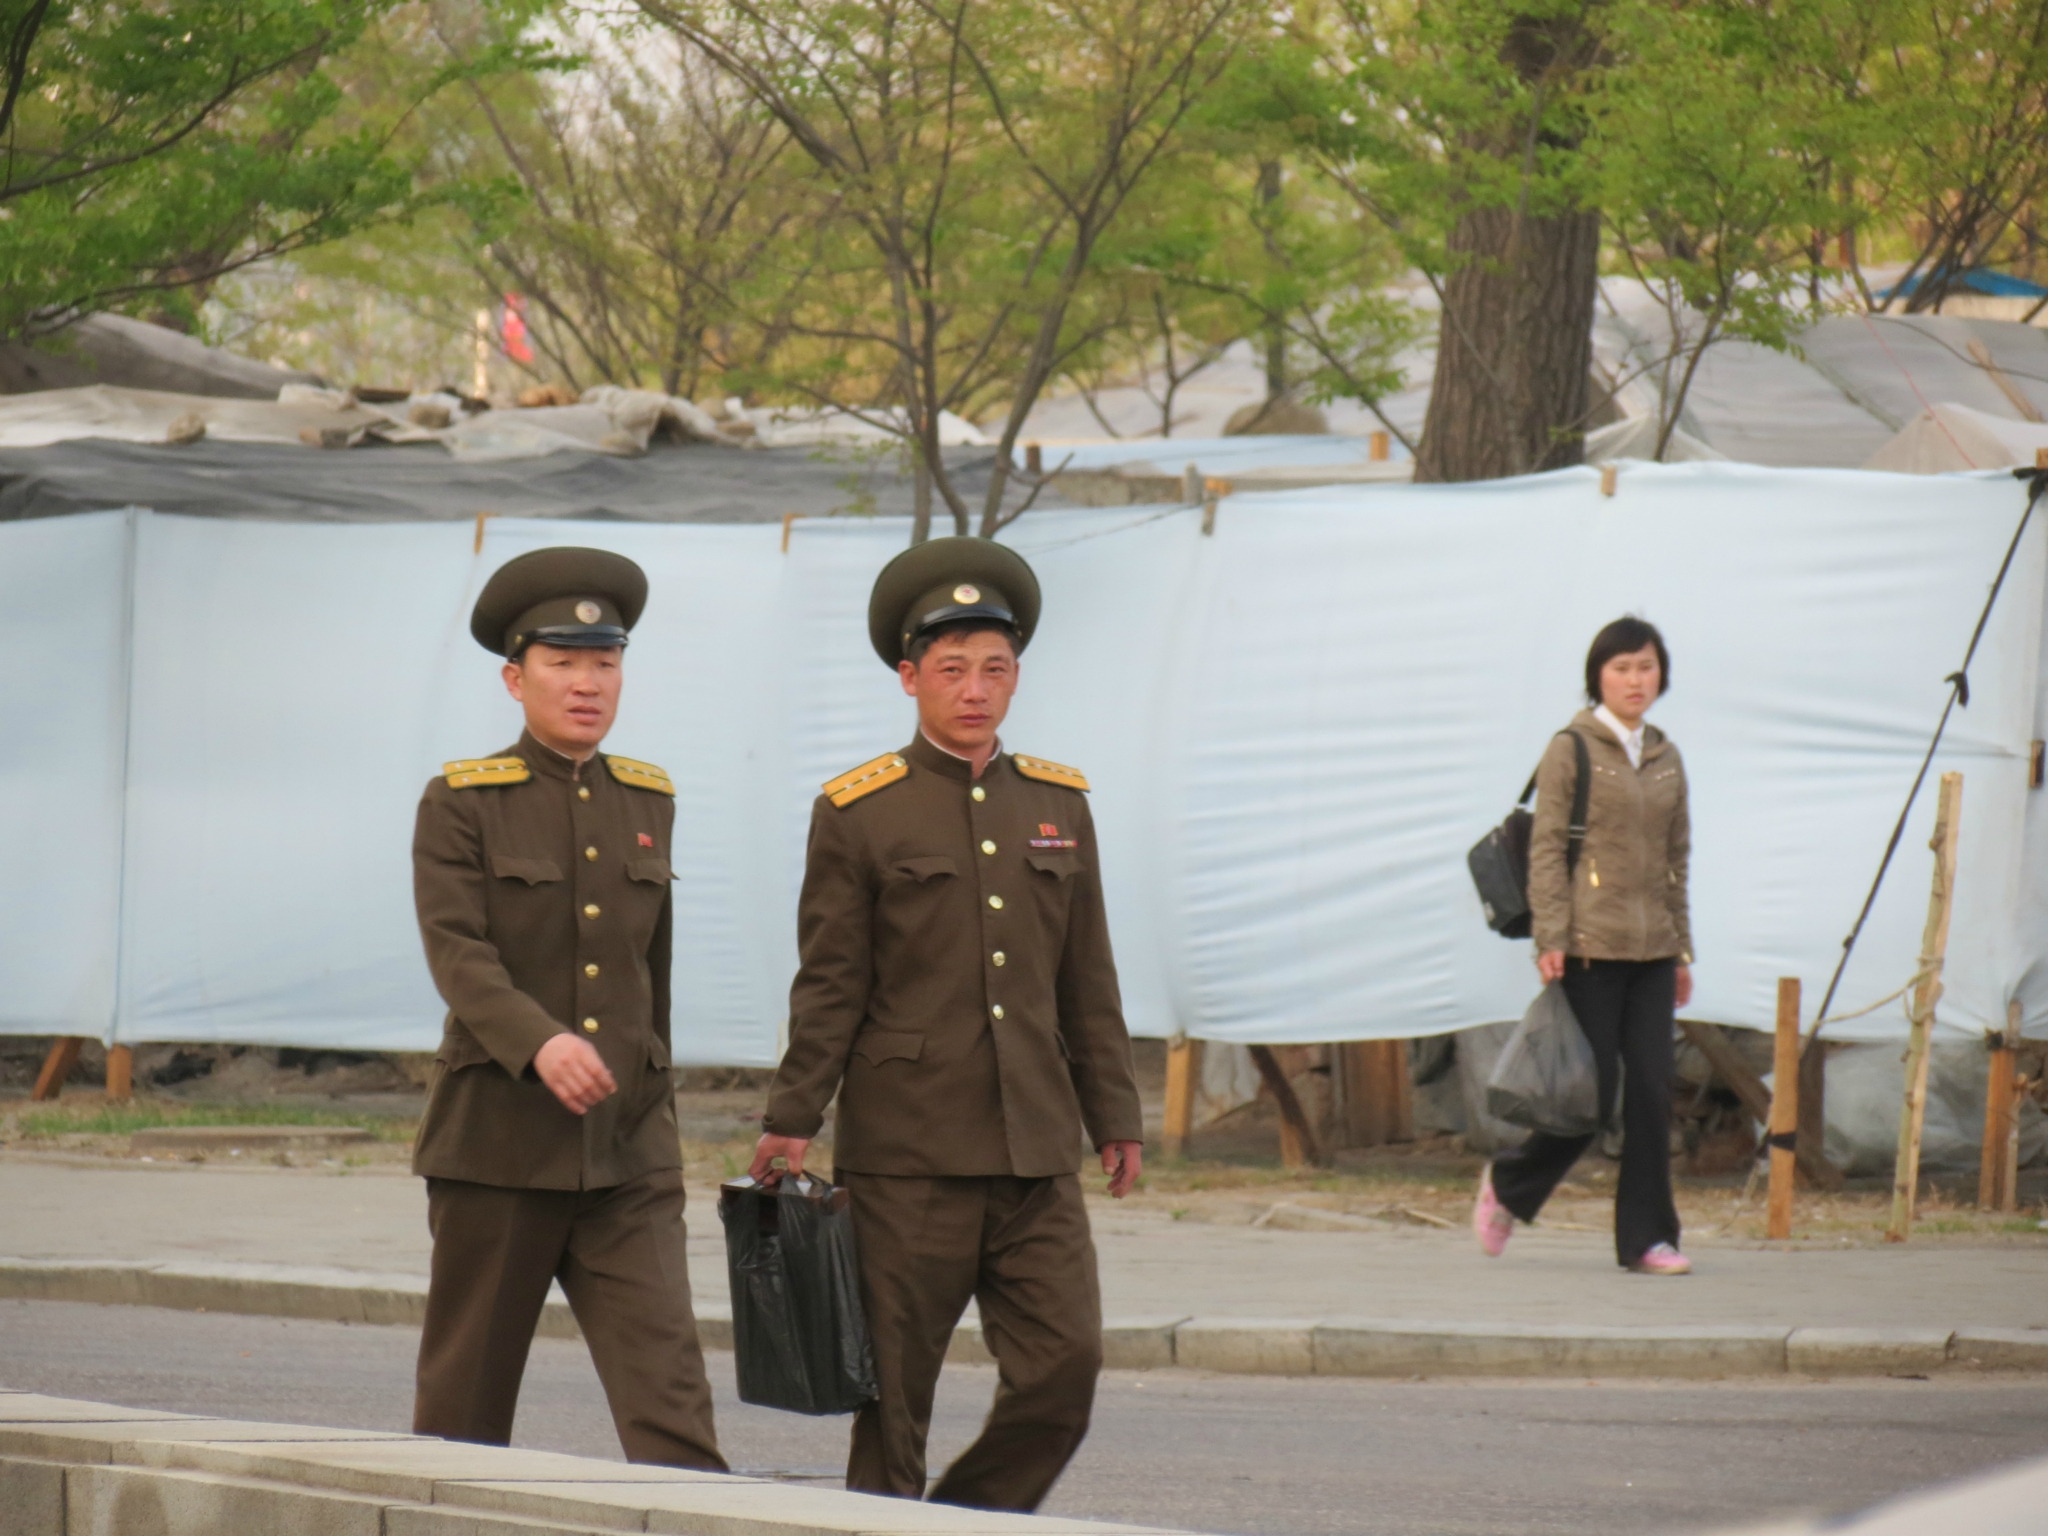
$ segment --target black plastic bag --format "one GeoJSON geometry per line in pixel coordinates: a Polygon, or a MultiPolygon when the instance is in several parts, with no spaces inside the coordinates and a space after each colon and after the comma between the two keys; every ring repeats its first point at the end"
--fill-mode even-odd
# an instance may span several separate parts
{"type": "Polygon", "coordinates": [[[1596,1062],[1590,1045],[1559,983],[1548,983],[1517,1026],[1496,1061],[1485,1087],[1487,1113],[1516,1125],[1562,1137],[1592,1135],[1601,1129],[1596,1062]]]}
{"type": "Polygon", "coordinates": [[[850,1413],[878,1396],[871,1343],[860,1295],[849,1191],[817,1179],[786,1176],[772,1189],[745,1177],[722,1185],[718,1211],[725,1227],[739,1396],[744,1402],[815,1415],[850,1413]]]}

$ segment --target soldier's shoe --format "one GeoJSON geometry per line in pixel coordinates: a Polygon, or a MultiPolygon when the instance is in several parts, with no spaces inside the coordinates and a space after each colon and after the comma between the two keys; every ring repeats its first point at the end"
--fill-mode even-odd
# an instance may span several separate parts
{"type": "Polygon", "coordinates": [[[1500,1257],[1513,1233],[1514,1218],[1499,1201],[1493,1190],[1490,1164],[1483,1174],[1473,1213],[1472,1224],[1483,1252],[1489,1257],[1500,1257]]]}

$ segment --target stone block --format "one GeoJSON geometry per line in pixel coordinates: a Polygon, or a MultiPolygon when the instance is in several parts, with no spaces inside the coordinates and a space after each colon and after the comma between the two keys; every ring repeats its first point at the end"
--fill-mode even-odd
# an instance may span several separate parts
{"type": "Polygon", "coordinates": [[[1794,1373],[1818,1375],[1921,1375],[1940,1369],[1947,1364],[1951,1331],[1937,1328],[1877,1328],[1817,1327],[1793,1330],[1787,1339],[1787,1366],[1794,1373]]]}
{"type": "Polygon", "coordinates": [[[147,1409],[129,1408],[31,1393],[21,1392],[0,1396],[0,1423],[118,1423],[150,1421],[189,1420],[197,1416],[147,1409]]]}
{"type": "Polygon", "coordinates": [[[1106,1319],[1103,1330],[1104,1365],[1111,1369],[1150,1369],[1172,1367],[1176,1362],[1175,1340],[1177,1328],[1189,1319],[1182,1315],[1171,1314],[1162,1316],[1106,1319]]]}
{"type": "Polygon", "coordinates": [[[1136,1528],[1088,1522],[975,1510],[817,1488],[765,1482],[748,1484],[714,1483],[646,1490],[647,1531],[683,1536],[1131,1536],[1136,1528]]]}
{"type": "Polygon", "coordinates": [[[2048,1329],[1965,1328],[1957,1331],[1951,1341],[1948,1357],[1952,1366],[1967,1368],[2036,1371],[2048,1371],[2048,1329]]]}
{"type": "Polygon", "coordinates": [[[232,1533],[258,1533],[262,1536],[382,1536],[383,1502],[329,1491],[197,1474],[181,1474],[143,1467],[71,1467],[66,1472],[67,1536],[228,1536],[232,1533]]]}
{"type": "Polygon", "coordinates": [[[0,1456],[0,1536],[65,1536],[64,1467],[58,1462],[0,1456]]]}
{"type": "Polygon", "coordinates": [[[730,1351],[733,1347],[733,1324],[730,1308],[725,1306],[697,1306],[695,1312],[701,1347],[708,1350],[730,1351]]]}
{"type": "Polygon", "coordinates": [[[1305,1375],[1313,1373],[1315,1323],[1310,1320],[1205,1318],[1197,1317],[1181,1323],[1175,1331],[1175,1362],[1183,1368],[1240,1374],[1276,1374],[1305,1375]]]}
{"type": "Polygon", "coordinates": [[[408,1438],[388,1432],[334,1430],[307,1426],[193,1418],[183,1418],[114,1423],[59,1422],[36,1424],[0,1424],[0,1452],[53,1459],[70,1463],[138,1463],[138,1443],[160,1441],[189,1442],[274,1442],[352,1440],[398,1440],[408,1438]]]}
{"type": "Polygon", "coordinates": [[[401,1504],[386,1507],[383,1536],[570,1536],[621,1529],[639,1531],[640,1525],[600,1527],[581,1525],[554,1518],[534,1520],[476,1510],[401,1504]]]}
{"type": "Polygon", "coordinates": [[[448,1481],[504,1481],[577,1480],[594,1475],[654,1483],[700,1480],[718,1475],[661,1467],[632,1467],[559,1454],[411,1437],[385,1441],[332,1441],[297,1444],[137,1444],[134,1449],[139,1464],[328,1488],[420,1503],[434,1502],[436,1486],[448,1481]]]}
{"type": "Polygon", "coordinates": [[[1452,1375],[1710,1377],[1782,1374],[1786,1368],[1786,1330],[1733,1326],[1704,1326],[1643,1329],[1558,1325],[1439,1324],[1359,1319],[1326,1321],[1315,1329],[1315,1369],[1318,1374],[1399,1377],[1452,1375]]]}
{"type": "Polygon", "coordinates": [[[134,1305],[143,1303],[141,1278],[147,1267],[129,1263],[70,1260],[9,1259],[0,1260],[0,1297],[12,1299],[39,1299],[134,1305]]]}

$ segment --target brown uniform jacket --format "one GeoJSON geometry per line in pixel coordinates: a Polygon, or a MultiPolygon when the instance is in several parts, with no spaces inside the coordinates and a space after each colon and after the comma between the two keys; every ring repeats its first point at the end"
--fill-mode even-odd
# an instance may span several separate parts
{"type": "Polygon", "coordinates": [[[1568,826],[1577,769],[1571,740],[1562,734],[1552,740],[1538,769],[1538,796],[1529,855],[1529,892],[1536,948],[1582,958],[1636,961],[1693,957],[1688,898],[1690,831],[1687,785],[1679,750],[1654,726],[1645,727],[1641,768],[1632,766],[1622,745],[1590,710],[1581,710],[1571,724],[1586,742],[1592,773],[1584,844],[1574,872],[1566,873],[1568,826]]]}
{"type": "Polygon", "coordinates": [[[977,783],[966,763],[920,737],[902,752],[908,774],[839,808],[824,796],[815,803],[799,911],[800,968],[792,989],[789,1040],[763,1122],[773,1133],[809,1139],[836,1091],[840,1094],[833,1159],[839,1169],[873,1174],[1051,1176],[1075,1172],[1084,1144],[1142,1139],[1142,1121],[1106,922],[1091,814],[1081,789],[1026,778],[1008,753],[993,758],[977,783]]]}
{"type": "Polygon", "coordinates": [[[522,760],[531,775],[523,782],[478,782],[458,789],[444,776],[429,782],[418,810],[413,852],[416,906],[430,972],[449,1009],[412,1162],[416,1174],[496,1185],[564,1190],[608,1187],[650,1171],[681,1166],[668,1065],[672,920],[670,849],[675,805],[664,778],[604,757],[578,766],[524,735],[506,755],[522,760]],[[580,1118],[563,1107],[530,1069],[537,1050],[555,1034],[573,1030],[595,1046],[616,1080],[618,1090],[580,1118]]]}

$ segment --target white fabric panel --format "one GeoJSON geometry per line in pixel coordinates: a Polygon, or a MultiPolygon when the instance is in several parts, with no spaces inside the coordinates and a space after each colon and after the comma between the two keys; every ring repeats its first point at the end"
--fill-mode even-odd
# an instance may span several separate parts
{"type": "MultiPolygon", "coordinates": [[[[1137,1032],[1276,1042],[1414,1035],[1516,1016],[1534,985],[1527,950],[1486,933],[1463,866],[1465,848],[1505,813],[1551,733],[1571,716],[1585,643],[1604,620],[1634,610],[1662,624],[1674,650],[1675,689],[1653,715],[1684,748],[1694,788],[1698,1017],[1768,1028],[1777,975],[1800,975],[1813,1007],[1863,894],[2023,503],[2014,480],[1630,465],[1610,500],[1590,470],[1481,486],[1344,488],[1226,499],[1209,538],[1195,508],[1033,512],[1009,532],[1041,573],[1047,608],[1005,741],[1089,773],[1127,1012],[1137,1032]]],[[[445,758],[488,754],[515,739],[518,716],[466,625],[481,580],[516,552],[568,540],[619,550],[647,567],[655,595],[632,646],[615,748],[668,766],[678,784],[676,1030],[679,1060],[760,1065],[774,1060],[793,961],[793,913],[809,807],[820,781],[909,739],[913,709],[866,644],[865,595],[906,534],[901,522],[850,518],[777,527],[492,521],[479,554],[470,528],[136,518],[132,648],[127,646],[126,519],[116,513],[0,527],[0,599],[45,646],[2,684],[15,726],[1,752],[1,1030],[104,1033],[119,973],[118,1037],[429,1049],[441,1021],[412,922],[408,844],[419,789],[445,758]]],[[[2042,618],[2048,530],[2036,527],[2019,553],[1938,764],[1967,774],[1959,894],[1942,1020],[1956,1031],[1998,1027],[2015,992],[2048,1029],[2046,821],[2025,785],[2028,745],[2048,718],[2042,618]]],[[[1878,999],[1912,975],[1927,895],[1931,779],[1836,1005],[1839,1013],[1878,999]]],[[[1897,1005],[1838,1029],[1839,1038],[1897,1038],[1897,1005]]]]}
{"type": "Polygon", "coordinates": [[[10,658],[0,675],[0,912],[0,1033],[104,1036],[112,1024],[119,924],[123,769],[125,761],[131,513],[110,512],[14,525],[0,544],[0,614],[6,615],[10,658]]]}
{"type": "MultiPolygon", "coordinates": [[[[2005,475],[1928,482],[1842,472],[1795,475],[1725,465],[1629,466],[1610,500],[1589,470],[1484,486],[1392,488],[1354,499],[1312,493],[1226,502],[1210,554],[1208,608],[1184,639],[1195,677],[1182,740],[1176,1005],[1191,1034],[1243,1041],[1304,1041],[1427,1033],[1518,1016],[1534,986],[1526,945],[1504,943],[1479,927],[1462,852],[1507,809],[1546,743],[1577,706],[1583,650],[1602,622],[1628,611],[1657,621],[1673,650],[1674,690],[1652,715],[1686,753],[1696,838],[1691,892],[1700,961],[1692,1016],[1769,1029],[1779,975],[1801,976],[1816,1004],[1882,849],[2021,508],[2023,492],[2005,475]]],[[[1943,1023],[1975,1031],[1997,1024],[2021,953],[2039,954],[2042,930],[2012,938],[2040,618],[2044,529],[2034,527],[1972,669],[1973,707],[1956,715],[1937,766],[1966,772],[1965,816],[1943,1023]]],[[[1832,1011],[1872,1002],[1913,975],[1927,899],[1931,780],[1832,1011]]],[[[1836,1038],[1895,1038],[1904,1018],[1894,1009],[1835,1029],[1836,1038]]]]}

